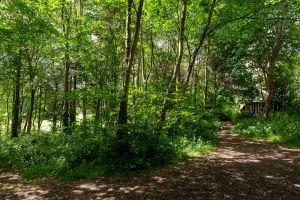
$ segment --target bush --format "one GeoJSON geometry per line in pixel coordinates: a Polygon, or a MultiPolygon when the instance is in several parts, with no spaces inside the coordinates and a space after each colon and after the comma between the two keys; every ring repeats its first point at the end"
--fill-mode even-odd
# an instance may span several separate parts
{"type": "Polygon", "coordinates": [[[222,121],[230,121],[234,120],[235,116],[237,115],[237,111],[236,106],[235,104],[227,100],[225,99],[227,98],[221,98],[218,102],[217,106],[214,112],[215,116],[219,118],[222,121]]]}
{"type": "Polygon", "coordinates": [[[215,142],[216,138],[216,132],[222,128],[221,123],[211,114],[204,110],[198,109],[193,110],[186,110],[178,112],[174,111],[170,113],[170,118],[167,122],[166,126],[166,130],[170,136],[175,137],[182,137],[186,138],[191,141],[201,140],[205,142],[211,141],[209,142],[215,142]]]}
{"type": "Polygon", "coordinates": [[[295,115],[290,115],[287,113],[277,113],[269,118],[268,120],[265,120],[261,117],[256,117],[240,119],[237,122],[237,124],[234,129],[234,132],[247,137],[258,139],[264,139],[276,143],[294,147],[300,147],[300,117],[295,115]]]}
{"type": "MultiPolygon", "coordinates": [[[[118,127],[112,123],[99,124],[92,121],[84,121],[82,124],[72,127],[72,134],[68,135],[61,132],[53,133],[34,133],[26,135],[21,135],[16,139],[7,138],[3,137],[0,141],[0,159],[4,161],[0,163],[0,168],[9,167],[21,172],[25,178],[44,176],[58,176],[69,179],[86,178],[96,178],[103,175],[111,175],[130,174],[138,170],[148,169],[180,161],[186,157],[200,155],[209,151],[213,150],[216,139],[216,131],[220,129],[221,125],[216,118],[205,110],[191,105],[192,99],[183,99],[178,108],[168,112],[167,118],[163,128],[159,134],[155,130],[160,108],[159,99],[158,95],[147,95],[147,98],[136,98],[136,101],[143,101],[136,105],[146,105],[142,106],[131,105],[127,125],[123,127],[118,127]],[[122,134],[118,134],[118,128],[122,128],[122,134]]],[[[146,94],[135,94],[136,96],[146,94]]]]}

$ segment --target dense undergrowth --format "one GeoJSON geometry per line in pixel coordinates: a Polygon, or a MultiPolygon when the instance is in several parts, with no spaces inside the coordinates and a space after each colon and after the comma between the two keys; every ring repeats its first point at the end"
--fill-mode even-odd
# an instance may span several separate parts
{"type": "Polygon", "coordinates": [[[72,134],[68,135],[61,132],[48,132],[50,133],[38,132],[21,135],[19,138],[13,139],[6,137],[1,137],[0,142],[0,169],[8,168],[13,169],[21,173],[24,178],[45,177],[53,176],[68,179],[74,179],[85,178],[92,179],[106,175],[112,176],[119,175],[128,175],[140,170],[151,169],[168,164],[179,162],[186,158],[203,154],[213,150],[216,139],[216,132],[220,129],[221,125],[214,116],[203,110],[194,108],[188,111],[188,109],[170,112],[169,117],[162,132],[158,134],[154,131],[155,121],[150,118],[141,118],[128,124],[125,128],[125,135],[121,139],[116,135],[117,126],[102,126],[95,128],[95,123],[92,121],[87,121],[73,128],[72,134]]]}
{"type": "Polygon", "coordinates": [[[249,138],[266,140],[266,141],[292,147],[300,148],[300,116],[295,114],[289,113],[276,113],[272,116],[266,120],[260,116],[252,117],[245,115],[241,117],[236,119],[236,124],[234,130],[234,132],[241,135],[249,138]]]}

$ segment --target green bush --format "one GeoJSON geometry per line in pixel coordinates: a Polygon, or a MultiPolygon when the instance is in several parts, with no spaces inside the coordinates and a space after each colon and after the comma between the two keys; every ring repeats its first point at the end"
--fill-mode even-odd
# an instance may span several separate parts
{"type": "Polygon", "coordinates": [[[103,123],[91,121],[85,121],[71,128],[72,134],[65,134],[61,132],[51,133],[33,133],[26,135],[22,135],[18,138],[14,139],[3,137],[0,140],[0,168],[13,168],[22,173],[25,178],[48,176],[58,176],[69,179],[86,178],[90,179],[105,175],[115,175],[132,173],[138,170],[148,169],[180,161],[186,157],[200,155],[209,151],[213,150],[216,140],[216,131],[220,129],[221,125],[215,117],[202,108],[191,106],[193,102],[192,99],[182,99],[177,108],[169,111],[162,130],[158,134],[155,128],[158,124],[160,105],[160,99],[159,95],[151,94],[147,94],[147,98],[142,97],[144,94],[135,93],[135,98],[139,105],[148,105],[146,106],[137,106],[133,103],[130,107],[130,113],[128,117],[128,124],[123,127],[118,127],[112,123],[103,123]],[[118,130],[122,130],[122,134],[118,134],[118,130]]]}
{"type": "Polygon", "coordinates": [[[209,141],[214,142],[216,138],[216,132],[222,128],[221,123],[211,114],[204,110],[200,109],[194,109],[192,110],[186,110],[178,112],[174,111],[170,113],[171,119],[167,121],[166,128],[168,135],[178,137],[182,137],[186,138],[191,141],[199,140],[199,139],[205,142],[209,141]]]}
{"type": "Polygon", "coordinates": [[[287,113],[277,113],[272,116],[267,120],[265,120],[261,117],[244,118],[237,120],[237,123],[234,129],[234,132],[247,137],[258,139],[264,139],[276,143],[296,147],[300,147],[300,117],[296,115],[290,115],[287,113]]]}
{"type": "Polygon", "coordinates": [[[235,104],[231,102],[227,99],[223,97],[218,101],[218,103],[214,111],[215,116],[219,118],[222,121],[230,121],[234,120],[234,119],[237,114],[237,109],[235,104]]]}

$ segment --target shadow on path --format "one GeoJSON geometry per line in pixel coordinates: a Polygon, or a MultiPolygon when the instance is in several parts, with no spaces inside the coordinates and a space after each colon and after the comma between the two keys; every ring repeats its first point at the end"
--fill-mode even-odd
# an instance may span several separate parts
{"type": "Polygon", "coordinates": [[[300,188],[295,184],[300,184],[300,150],[290,149],[275,145],[266,143],[248,140],[230,134],[231,124],[225,123],[225,129],[219,132],[219,150],[204,157],[189,160],[179,165],[167,167],[159,171],[127,179],[123,178],[115,179],[103,179],[93,182],[84,181],[66,182],[55,180],[47,180],[36,183],[28,181],[27,186],[18,184],[19,177],[10,173],[2,173],[0,176],[0,199],[99,199],[198,199],[268,199],[277,200],[281,199],[294,200],[300,200],[300,188]]]}

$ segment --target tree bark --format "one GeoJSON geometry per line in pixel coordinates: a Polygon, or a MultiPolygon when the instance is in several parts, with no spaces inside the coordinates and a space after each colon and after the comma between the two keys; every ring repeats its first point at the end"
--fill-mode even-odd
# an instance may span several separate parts
{"type": "Polygon", "coordinates": [[[14,138],[18,137],[19,131],[19,119],[20,101],[20,88],[21,70],[22,65],[21,56],[21,50],[19,50],[19,52],[15,59],[16,70],[15,77],[14,96],[13,106],[12,111],[12,116],[11,133],[11,137],[14,138]]]}
{"type": "Polygon", "coordinates": [[[184,43],[184,35],[186,19],[187,7],[187,0],[181,0],[181,15],[179,31],[178,38],[178,52],[176,60],[176,63],[174,67],[172,78],[168,87],[167,94],[167,99],[166,97],[163,103],[163,106],[160,117],[160,120],[156,128],[156,132],[160,132],[166,119],[167,112],[174,106],[174,102],[173,104],[170,99],[171,98],[173,93],[176,89],[176,81],[178,77],[180,70],[183,57],[184,43]]]}
{"type": "MultiPolygon", "coordinates": [[[[70,111],[71,109],[70,116],[70,125],[74,125],[76,123],[76,119],[77,105],[76,99],[73,99],[71,103],[71,107],[70,111]]],[[[76,91],[77,89],[77,78],[75,74],[73,77],[73,91],[76,91]]]]}
{"type": "Polygon", "coordinates": [[[131,25],[132,5],[133,1],[132,0],[128,0],[126,27],[125,57],[125,78],[123,88],[123,93],[121,97],[120,107],[118,117],[118,124],[121,125],[127,124],[128,118],[128,95],[132,66],[134,61],[136,48],[137,46],[138,41],[140,32],[140,28],[142,13],[143,6],[144,0],[140,0],[138,8],[137,17],[135,25],[135,31],[133,43],[131,46],[131,25]]]}
{"type": "Polygon", "coordinates": [[[33,81],[34,83],[34,75],[33,70],[31,64],[30,65],[30,85],[31,89],[30,94],[30,102],[28,114],[28,118],[27,133],[28,135],[31,131],[32,125],[33,112],[35,100],[35,89],[33,81]]]}
{"type": "Polygon", "coordinates": [[[42,86],[40,83],[39,94],[39,99],[38,114],[38,131],[39,131],[41,130],[42,116],[41,117],[42,111],[42,97],[43,93],[42,93],[43,91],[42,86]]]}
{"type": "Polygon", "coordinates": [[[69,6],[69,12],[67,9],[65,0],[63,1],[62,14],[62,19],[66,21],[64,22],[63,26],[63,30],[65,35],[65,41],[66,39],[65,46],[65,52],[64,63],[65,67],[64,84],[63,110],[62,119],[63,130],[65,133],[69,133],[70,119],[70,107],[68,98],[69,88],[69,79],[70,61],[69,48],[70,28],[70,20],[71,6],[69,6]]]}
{"type": "Polygon", "coordinates": [[[274,91],[274,73],[276,69],[276,65],[277,61],[282,45],[282,26],[276,28],[275,35],[275,45],[270,56],[268,60],[268,71],[266,75],[266,94],[264,99],[264,103],[263,114],[265,119],[267,119],[269,117],[271,109],[271,105],[274,91]]]}
{"type": "Polygon", "coordinates": [[[214,13],[214,9],[216,5],[216,0],[213,0],[212,2],[211,9],[210,9],[207,21],[203,31],[199,39],[198,45],[197,46],[195,50],[193,51],[191,59],[189,62],[188,72],[187,77],[185,84],[188,85],[190,80],[190,77],[194,67],[196,60],[197,57],[200,50],[203,45],[208,33],[212,19],[213,13],[214,13]]]}
{"type": "Polygon", "coordinates": [[[6,100],[6,105],[7,119],[7,123],[6,130],[8,135],[9,133],[10,119],[9,106],[9,101],[10,103],[9,99],[10,95],[11,90],[10,92],[10,87],[8,87],[7,95],[6,100]]]}
{"type": "Polygon", "coordinates": [[[54,95],[53,102],[53,106],[52,110],[53,108],[52,114],[53,112],[52,125],[52,131],[54,132],[56,131],[57,123],[57,109],[58,93],[58,82],[55,82],[54,95]]]}
{"type": "Polygon", "coordinates": [[[83,121],[86,121],[87,119],[87,115],[86,104],[87,102],[85,101],[87,101],[85,97],[83,97],[82,104],[82,109],[83,117],[83,121]]]}

